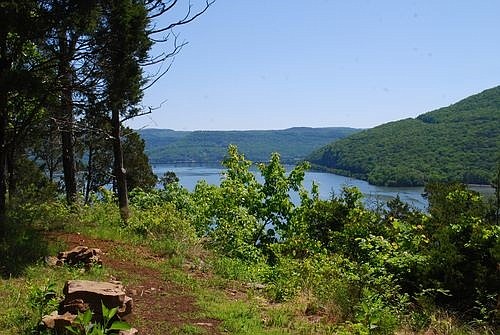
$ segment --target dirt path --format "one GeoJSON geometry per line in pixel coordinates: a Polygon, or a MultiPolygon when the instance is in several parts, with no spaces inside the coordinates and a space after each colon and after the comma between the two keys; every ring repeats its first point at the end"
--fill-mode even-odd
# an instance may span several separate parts
{"type": "Polygon", "coordinates": [[[171,334],[182,334],[181,328],[189,325],[203,328],[206,334],[219,334],[218,327],[220,321],[213,319],[201,318],[197,317],[198,308],[195,304],[195,298],[184,288],[177,284],[165,280],[161,272],[154,268],[143,264],[145,259],[156,262],[166,261],[154,255],[145,248],[114,241],[94,239],[77,234],[64,233],[50,234],[49,239],[55,241],[64,241],[70,249],[80,244],[92,248],[100,248],[103,252],[103,267],[117,280],[123,281],[128,295],[133,298],[134,305],[133,313],[127,320],[132,326],[138,329],[140,335],[171,334]],[[127,250],[127,254],[122,257],[117,250],[127,250]],[[127,255],[137,255],[137,259],[127,259],[127,255]]]}

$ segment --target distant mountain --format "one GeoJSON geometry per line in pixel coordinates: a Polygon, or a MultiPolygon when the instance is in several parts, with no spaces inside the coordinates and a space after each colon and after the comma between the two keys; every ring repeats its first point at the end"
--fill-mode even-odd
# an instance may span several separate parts
{"type": "Polygon", "coordinates": [[[196,162],[205,163],[221,162],[225,155],[229,144],[235,144],[247,159],[259,162],[268,160],[272,152],[279,152],[283,162],[292,163],[301,160],[312,151],[336,140],[348,136],[360,130],[358,129],[342,127],[318,128],[297,127],[283,130],[222,131],[177,131],[166,129],[144,129],[138,131],[146,144],[146,151],[152,163],[196,162]]]}
{"type": "Polygon", "coordinates": [[[450,106],[426,113],[417,117],[384,124],[371,129],[365,130],[330,144],[312,153],[307,159],[315,166],[326,170],[367,180],[370,184],[393,186],[409,186],[422,185],[429,181],[456,181],[468,183],[487,184],[493,179],[494,172],[500,162],[500,85],[469,97],[450,106]]]}

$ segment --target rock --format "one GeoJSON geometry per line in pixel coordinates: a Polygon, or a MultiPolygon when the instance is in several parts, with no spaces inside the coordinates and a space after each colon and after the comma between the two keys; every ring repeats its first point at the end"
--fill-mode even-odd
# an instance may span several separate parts
{"type": "Polygon", "coordinates": [[[88,247],[82,246],[78,246],[68,251],[63,251],[58,253],[58,259],[62,260],[67,263],[70,264],[76,264],[81,257],[81,253],[82,254],[88,250],[88,247]]]}
{"type": "Polygon", "coordinates": [[[124,306],[123,307],[118,309],[118,313],[120,316],[124,316],[129,314],[132,313],[133,305],[133,300],[131,297],[127,296],[125,296],[124,306]]]}
{"type": "MultiPolygon", "coordinates": [[[[87,310],[91,310],[93,314],[93,320],[98,321],[102,320],[102,303],[109,309],[117,308],[117,316],[121,318],[131,313],[133,306],[133,299],[125,295],[123,285],[114,283],[89,281],[85,280],[71,280],[66,282],[63,291],[65,298],[59,305],[59,311],[54,312],[49,315],[42,318],[41,326],[50,329],[55,329],[56,333],[65,331],[65,327],[71,325],[79,312],[83,313],[87,310]]],[[[138,334],[137,330],[133,328],[127,332],[119,333],[125,335],[133,335],[138,334]]]]}
{"type": "Polygon", "coordinates": [[[78,246],[68,251],[64,251],[59,253],[57,257],[61,262],[71,265],[79,264],[83,264],[87,267],[93,266],[91,265],[96,264],[102,265],[102,262],[100,256],[102,252],[99,248],[90,248],[83,246],[78,246]]]}
{"type": "Polygon", "coordinates": [[[132,298],[126,296],[123,286],[120,284],[115,284],[107,282],[98,282],[83,280],[71,280],[66,282],[63,291],[65,298],[60,304],[59,311],[61,313],[69,312],[75,314],[82,312],[90,308],[94,313],[96,319],[102,319],[102,311],[101,302],[108,308],[118,307],[118,315],[121,317],[131,313],[132,309],[132,298]]]}
{"type": "Polygon", "coordinates": [[[135,335],[139,334],[138,330],[136,328],[132,328],[130,329],[125,331],[125,330],[120,331],[119,334],[120,335],[135,335]]]}
{"type": "Polygon", "coordinates": [[[82,273],[90,269],[94,264],[102,265],[102,262],[100,258],[102,251],[97,248],[90,248],[83,246],[78,246],[68,251],[64,251],[59,253],[57,257],[53,257],[49,256],[45,258],[46,263],[51,266],[61,266],[65,264],[73,265],[82,264],[84,266],[81,270],[82,273]]]}
{"type": "Polygon", "coordinates": [[[57,311],[56,311],[48,315],[43,317],[42,319],[42,323],[46,328],[55,330],[57,332],[62,332],[64,331],[66,326],[70,326],[77,316],[67,312],[62,315],[59,315],[57,311]]]}
{"type": "Polygon", "coordinates": [[[63,261],[61,261],[58,257],[50,256],[46,256],[45,259],[45,263],[49,266],[61,266],[63,265],[63,261]]]}
{"type": "Polygon", "coordinates": [[[206,327],[213,327],[213,323],[205,322],[198,322],[194,324],[196,325],[206,327]]]}
{"type": "Polygon", "coordinates": [[[60,303],[59,310],[63,312],[68,312],[72,314],[78,314],[78,312],[84,313],[83,312],[90,308],[90,306],[87,302],[86,304],[83,299],[79,299],[71,300],[65,299],[64,301],[60,303]]]}

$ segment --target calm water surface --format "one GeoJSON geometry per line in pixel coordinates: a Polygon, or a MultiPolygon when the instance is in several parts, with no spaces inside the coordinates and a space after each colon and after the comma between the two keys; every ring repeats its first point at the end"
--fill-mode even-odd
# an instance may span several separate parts
{"type": "MultiPolygon", "coordinates": [[[[312,171],[305,174],[304,186],[310,189],[313,181],[319,185],[320,197],[324,200],[330,198],[332,194],[339,194],[343,186],[354,186],[358,187],[365,197],[366,204],[371,207],[375,207],[379,204],[384,203],[398,195],[402,200],[419,209],[425,210],[427,206],[427,200],[422,197],[423,187],[383,187],[371,185],[364,181],[356,179],[324,172],[314,172],[312,171]]],[[[223,170],[220,166],[181,165],[167,164],[157,164],[152,166],[154,171],[160,178],[166,171],[173,171],[178,177],[181,185],[192,191],[199,180],[204,180],[210,184],[219,185],[220,183],[223,170]]],[[[298,196],[294,193],[291,198],[298,201],[298,196]]],[[[258,177],[259,176],[257,169],[254,169],[258,177]]]]}

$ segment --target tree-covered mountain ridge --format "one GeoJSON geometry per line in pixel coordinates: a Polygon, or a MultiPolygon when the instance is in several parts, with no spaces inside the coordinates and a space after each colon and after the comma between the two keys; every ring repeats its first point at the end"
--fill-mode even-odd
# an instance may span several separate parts
{"type": "Polygon", "coordinates": [[[220,163],[226,154],[229,145],[234,144],[251,160],[256,162],[267,161],[271,153],[278,152],[281,156],[282,161],[286,163],[294,163],[302,160],[313,151],[331,142],[360,131],[359,129],[344,127],[329,127],[321,128],[296,127],[280,130],[205,131],[177,131],[169,129],[143,129],[138,131],[146,144],[146,152],[153,164],[164,163],[184,163],[188,162],[199,163],[220,163]]]}
{"type": "Polygon", "coordinates": [[[432,181],[451,182],[462,182],[470,184],[490,184],[500,160],[500,85],[466,98],[454,104],[411,118],[388,123],[362,131],[323,147],[309,155],[307,159],[316,167],[336,173],[367,180],[370,184],[392,186],[420,186],[432,181]]]}

